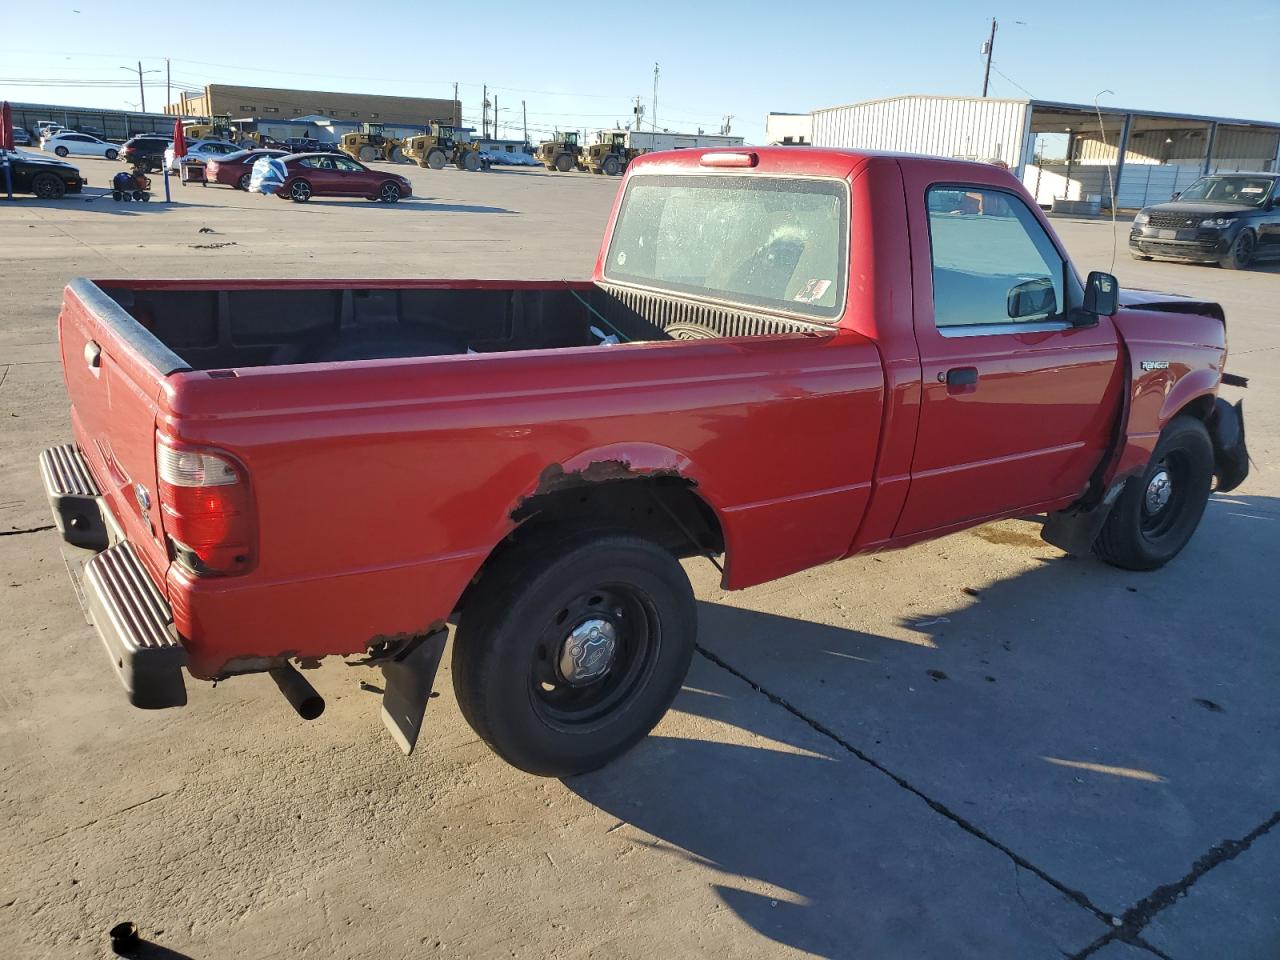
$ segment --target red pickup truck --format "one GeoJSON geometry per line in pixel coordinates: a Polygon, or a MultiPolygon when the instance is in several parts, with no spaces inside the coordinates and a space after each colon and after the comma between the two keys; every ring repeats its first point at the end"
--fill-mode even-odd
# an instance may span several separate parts
{"type": "Polygon", "coordinates": [[[324,706],[298,669],[338,655],[385,670],[384,719],[405,751],[416,740],[450,623],[454,689],[467,720],[501,757],[533,774],[564,775],[599,767],[646,735],[678,692],[694,649],[695,604],[680,558],[723,557],[723,586],[739,589],[863,552],[895,548],[1003,517],[1046,513],[1045,539],[1128,569],[1155,569],[1177,555],[1196,530],[1210,490],[1236,487],[1248,472],[1241,408],[1217,397],[1227,355],[1223,311],[1214,303],[1119,289],[1103,272],[1081,279],[1044,216],[1009,172],[977,163],[821,149],[757,148],[649,154],[629,166],[590,282],[79,280],[67,288],[58,326],[75,442],[43,452],[43,478],[89,614],[134,705],[151,708],[185,705],[184,672],[206,682],[266,670],[304,717],[324,706]]]}

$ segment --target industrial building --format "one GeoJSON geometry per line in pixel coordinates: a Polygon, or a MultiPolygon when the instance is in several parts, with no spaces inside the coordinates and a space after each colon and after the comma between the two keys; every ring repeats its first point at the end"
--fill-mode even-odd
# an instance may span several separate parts
{"type": "Polygon", "coordinates": [[[1055,200],[1097,200],[1103,207],[1110,204],[1110,183],[1114,181],[1117,208],[1135,208],[1168,199],[1204,173],[1219,171],[1272,171],[1280,168],[1280,123],[1188,114],[1038,100],[910,95],[813,111],[813,143],[817,146],[873,149],[1002,162],[1020,178],[1041,205],[1052,206],[1055,200]]]}
{"type": "Polygon", "coordinates": [[[200,95],[181,93],[179,102],[165,107],[168,115],[190,117],[211,116],[254,117],[262,120],[287,119],[310,115],[317,115],[350,122],[377,122],[420,126],[433,120],[457,125],[461,120],[461,106],[458,100],[344,93],[217,84],[208,84],[200,95]]]}
{"type": "Polygon", "coordinates": [[[813,115],[809,113],[770,112],[766,118],[766,130],[765,145],[807,146],[812,144],[813,115]]]}
{"type": "Polygon", "coordinates": [[[666,131],[624,130],[604,130],[597,133],[598,137],[607,138],[615,132],[625,133],[627,138],[626,143],[627,148],[658,151],[699,147],[717,147],[742,146],[745,138],[738,136],[702,134],[685,134],[666,131]]]}

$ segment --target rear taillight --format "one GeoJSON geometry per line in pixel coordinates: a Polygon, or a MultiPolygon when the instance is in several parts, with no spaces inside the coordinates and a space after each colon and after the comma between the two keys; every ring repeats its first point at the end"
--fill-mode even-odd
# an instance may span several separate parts
{"type": "Polygon", "coordinates": [[[172,544],[175,559],[192,572],[200,575],[241,573],[251,567],[253,543],[252,505],[247,475],[241,465],[224,452],[188,446],[157,435],[156,452],[158,487],[165,532],[172,544]]]}

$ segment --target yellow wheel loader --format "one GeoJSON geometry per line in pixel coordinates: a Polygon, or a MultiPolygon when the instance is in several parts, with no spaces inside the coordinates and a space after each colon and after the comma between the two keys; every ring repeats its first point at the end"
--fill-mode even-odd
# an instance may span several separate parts
{"type": "Polygon", "coordinates": [[[587,147],[582,156],[581,165],[592,173],[613,176],[621,175],[632,160],[647,151],[626,146],[626,133],[615,131],[600,141],[587,147]]]}
{"type": "Polygon", "coordinates": [[[363,123],[361,131],[344,134],[339,141],[339,149],[348,156],[365,163],[381,160],[391,162],[401,162],[405,159],[401,140],[385,136],[383,125],[379,123],[363,123]]]}
{"type": "Polygon", "coordinates": [[[579,144],[577,131],[561,133],[557,131],[552,140],[541,142],[534,156],[548,171],[568,172],[574,169],[582,169],[582,148],[579,144]]]}
{"type": "Polygon", "coordinates": [[[403,152],[405,157],[422,167],[438,170],[451,163],[459,169],[473,172],[480,170],[479,144],[460,139],[452,126],[432,121],[429,133],[408,137],[403,142],[403,152]]]}

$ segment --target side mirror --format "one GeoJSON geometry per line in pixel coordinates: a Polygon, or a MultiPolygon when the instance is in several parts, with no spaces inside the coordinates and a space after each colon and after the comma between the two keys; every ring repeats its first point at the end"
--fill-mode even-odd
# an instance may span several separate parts
{"type": "Polygon", "coordinates": [[[1171,196],[1171,200],[1177,200],[1181,197],[1181,192],[1174,192],[1171,196]]]}
{"type": "Polygon", "coordinates": [[[1056,296],[1052,280],[1047,277],[1025,280],[1010,289],[1007,296],[1007,310],[1009,317],[1018,320],[1047,319],[1057,312],[1056,296]]]}
{"type": "Polygon", "coordinates": [[[1086,281],[1083,308],[1085,312],[1098,316],[1114,316],[1118,309],[1119,286],[1116,279],[1113,275],[1099,271],[1091,271],[1086,281]]]}

